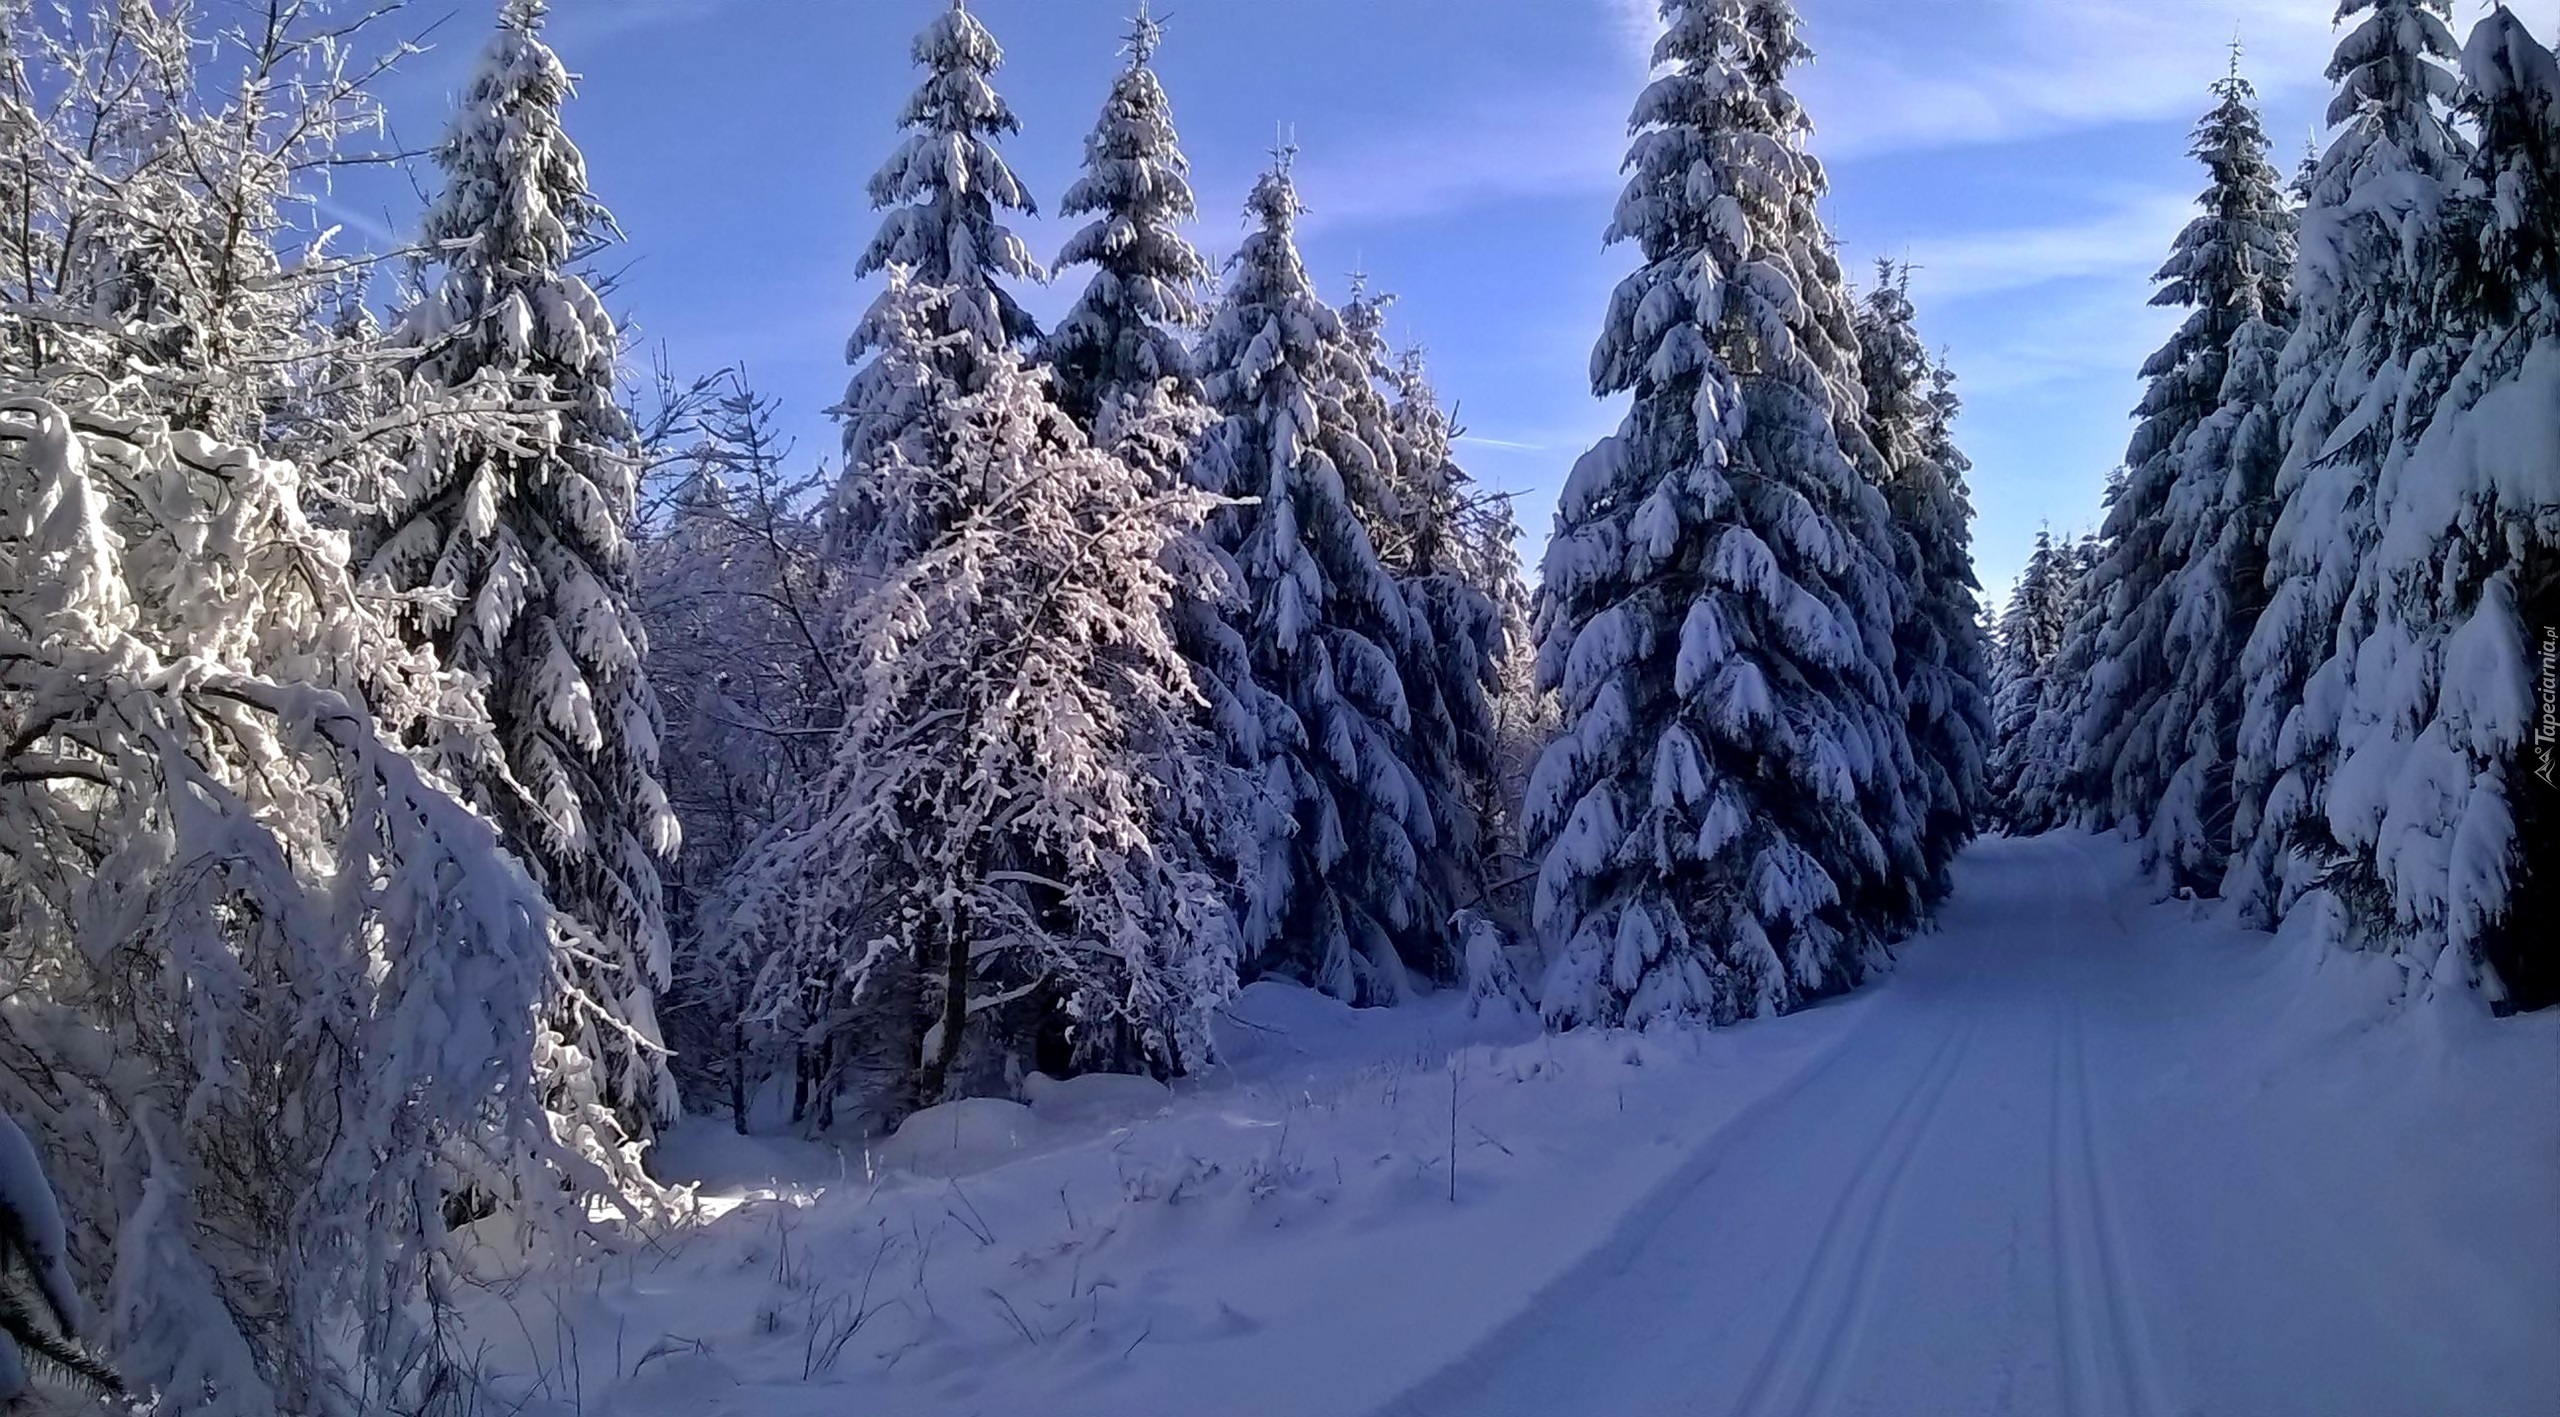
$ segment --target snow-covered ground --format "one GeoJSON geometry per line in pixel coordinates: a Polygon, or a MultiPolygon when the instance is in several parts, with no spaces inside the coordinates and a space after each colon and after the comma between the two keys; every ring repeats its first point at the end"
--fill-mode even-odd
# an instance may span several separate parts
{"type": "Polygon", "coordinates": [[[707,1225],[574,1282],[496,1286],[472,1301],[474,1339],[528,1417],[894,1414],[1996,1414],[2492,1417],[2553,1411],[2560,1379],[2560,1016],[2490,1022],[2471,997],[2407,1004],[2396,969],[2219,927],[2185,903],[2157,904],[2116,842],[2060,836],[1977,845],[1938,933],[1910,945],[1895,977],[1844,1002],[1697,1037],[1540,1036],[1526,1019],[1470,1019],[1458,999],[1359,1014],[1298,990],[1257,986],[1232,1009],[1219,1070],[1178,1088],[1099,1078],[928,1112],[871,1153],[688,1125],[668,1141],[661,1166],[701,1182],[707,1225]]]}

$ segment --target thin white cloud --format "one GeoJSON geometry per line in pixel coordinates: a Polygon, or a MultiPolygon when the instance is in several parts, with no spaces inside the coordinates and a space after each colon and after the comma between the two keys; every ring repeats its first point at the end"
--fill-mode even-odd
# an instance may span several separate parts
{"type": "Polygon", "coordinates": [[[1517,88],[1347,151],[1310,150],[1300,158],[1299,182],[1310,207],[1308,225],[1321,228],[1426,215],[1502,199],[1616,190],[1627,142],[1627,117],[1650,65],[1652,45],[1661,31],[1657,0],[1586,0],[1595,20],[1619,39],[1617,64],[1585,72],[1572,84],[1545,89],[1517,88]]]}
{"type": "Polygon", "coordinates": [[[1310,149],[1299,158],[1298,183],[1309,208],[1307,226],[1321,228],[1426,215],[1493,200],[1616,189],[1626,138],[1625,114],[1631,93],[1614,90],[1608,93],[1516,94],[1499,103],[1474,103],[1463,111],[1350,150],[1310,149]]]}
{"type": "Polygon", "coordinates": [[[1650,70],[1654,46],[1666,29],[1660,11],[1661,0],[1601,0],[1607,18],[1621,38],[1627,54],[1641,70],[1650,70]]]}
{"type": "Polygon", "coordinates": [[[557,44],[597,43],[623,34],[664,25],[687,23],[707,17],[737,0],[558,0],[547,27],[550,38],[557,44]]]}
{"type": "MultiPolygon", "coordinates": [[[[2213,6],[2243,17],[2254,49],[2250,69],[2317,84],[2329,35],[2324,0],[1945,0],[1917,7],[1902,0],[1804,0],[1807,34],[1822,54],[1796,81],[1820,127],[1815,149],[1827,158],[1998,141],[2128,119],[2186,114],[2196,109],[2203,85],[2222,70],[2229,34],[2196,13],[2213,6]]],[[[1301,180],[1316,227],[1425,215],[1512,197],[1615,191],[1626,143],[1626,119],[1661,29],[1656,0],[1587,0],[1596,23],[1620,38],[1620,62],[1553,89],[1517,89],[1346,151],[1311,150],[1302,157],[1301,180]]]]}
{"type": "MultiPolygon", "coordinates": [[[[2202,109],[2206,86],[2224,72],[2233,38],[2244,44],[2243,70],[2270,97],[2318,91],[2334,39],[2331,0],[1829,0],[1798,0],[1818,59],[1794,81],[1818,127],[1814,150],[1831,160],[2024,140],[2124,122],[2190,118],[2202,109]]],[[[1349,151],[1306,153],[1301,176],[1318,227],[1411,217],[1509,198],[1615,190],[1626,142],[1625,121],[1660,30],[1656,0],[1588,0],[1594,21],[1618,37],[1623,64],[1549,91],[1519,90],[1349,151]]],[[[2460,0],[2456,13],[2465,26],[2493,0],[2460,0]]]]}
{"type": "Polygon", "coordinates": [[[2269,93],[2319,84],[2331,37],[2328,4],[2316,0],[1947,0],[1921,7],[1882,0],[1809,0],[1807,26],[1821,57],[1797,84],[1821,128],[1820,152],[1837,157],[2013,140],[2115,122],[2184,116],[2197,108],[2204,86],[2224,72],[2235,33],[2246,46],[2245,70],[2269,93]]]}
{"type": "Polygon", "coordinates": [[[2031,288],[2059,281],[2096,276],[2129,277],[2146,275],[2159,265],[2175,236],[2196,213],[2192,192],[2178,191],[2127,192],[2099,214],[2076,222],[1942,234],[1911,240],[1906,257],[1915,265],[1914,285],[1924,299],[1959,299],[2031,288]]]}
{"type": "Polygon", "coordinates": [[[1505,451],[1535,453],[1549,451],[1545,444],[1509,440],[1473,434],[1460,434],[1452,440],[1456,443],[1505,451]]]}
{"type": "MultiPolygon", "coordinates": [[[[2241,69],[2267,96],[2321,90],[2328,57],[2336,41],[2330,0],[1930,0],[1802,0],[1809,37],[1822,54],[1797,85],[1821,129],[1817,150],[1829,158],[2017,140],[2113,123],[2192,116],[2201,106],[2204,87],[2225,72],[2234,39],[2242,45],[2241,69]]],[[[2492,0],[2459,0],[2457,33],[2490,7],[2492,0]]]]}

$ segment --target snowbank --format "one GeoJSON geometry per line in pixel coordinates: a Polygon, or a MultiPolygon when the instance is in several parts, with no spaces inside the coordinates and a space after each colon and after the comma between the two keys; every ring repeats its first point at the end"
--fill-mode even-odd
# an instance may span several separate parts
{"type": "Polygon", "coordinates": [[[1035,1080],[1027,1104],[981,1099],[929,1109],[871,1148],[733,1135],[723,1121],[688,1121],[661,1146],[662,1173],[701,1181],[708,1224],[616,1274],[476,1300],[473,1327],[504,1390],[533,1417],[584,1410],[641,1416],[1029,1409],[1058,1414],[1199,1411],[1209,1398],[1220,1413],[1359,1411],[1400,1391],[1526,1307],[1694,1157],[1718,1127],[1807,1068],[1855,1021],[1862,1002],[1722,1035],[1546,1038],[1526,1019],[1471,1019],[1455,991],[1400,1010],[1352,1010],[1312,992],[1266,983],[1249,989],[1221,1019],[1221,1068],[1171,1089],[1139,1078],[1035,1080]]]}
{"type": "MultiPolygon", "coordinates": [[[[929,1110],[871,1147],[731,1136],[722,1122],[689,1122],[661,1146],[660,1169],[701,1181],[706,1223],[627,1263],[474,1299],[469,1326],[502,1395],[530,1417],[796,1417],[847,1412],[1350,1414],[1392,1409],[1562,1312],[1607,1313],[1638,1257],[1671,1271],[1668,1308],[1698,1300],[1699,1275],[1740,1263],[1699,1198],[1736,1197],[1769,1264],[1768,1290],[1707,1296],[1709,1305],[1774,1316],[1800,1281],[1863,1251],[1815,1221],[1909,1167],[1916,1200],[1858,1284],[1907,1282],[1928,1298],[1843,1307],[1881,1326],[1866,1350],[1905,1386],[1934,1361],[1954,1398],[2008,1293],[2029,1354],[2051,1345],[2052,1299],[2016,1275],[1966,1298],[1967,1265],[1987,1254],[2036,1267],[2057,1135],[2058,1039],[2085,1035],[2080,1130],[2087,1194],[2106,1200],[2120,1302],[2150,1317],[2142,1374],[2159,1389],[2276,1404],[2207,1410],[2396,1411],[2393,1393],[2519,1394],[2560,1373],[2542,1342],[2560,1304],[2560,1016],[2492,1022],[2467,990],[2431,996],[2395,964],[2229,929],[2192,901],[2156,904],[2121,842],[1985,842],[1962,868],[1944,932],[1912,943],[1901,976],[1806,1013],[1707,1034],[1542,1036],[1523,1018],[1471,1019],[1456,990],[1401,1009],[1355,1011],[1301,989],[1256,985],[1221,1018],[1221,1067],[1170,1088],[1124,1077],[1035,1082],[1025,1103],[979,1100],[929,1110]],[[1917,1165],[1900,1097],[1925,1084],[1955,1095],[1917,1165]],[[1891,1118],[1905,1163],[1879,1167],[1856,1119],[1891,1118]],[[1652,1253],[1695,1231],[1697,1257],[1652,1253]]],[[[1693,1332],[1667,1382],[1749,1375],[1693,1332]]]]}

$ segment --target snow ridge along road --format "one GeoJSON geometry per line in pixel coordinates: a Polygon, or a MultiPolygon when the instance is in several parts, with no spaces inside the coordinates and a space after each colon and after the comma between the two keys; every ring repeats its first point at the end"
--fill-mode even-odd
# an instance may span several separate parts
{"type": "Polygon", "coordinates": [[[2507,1035],[2482,1020],[2412,1016],[2435,1005],[2374,1006],[2370,960],[2327,961],[2149,904],[2113,843],[2054,836],[1984,842],[1968,855],[1939,933],[1914,943],[1855,1028],[1783,1095],[1736,1118],[1619,1232],[1515,1321],[1377,1411],[1380,1417],[1544,1417],[1571,1412],[1751,1417],[2017,1413],[2088,1417],[2383,1417],[2559,1411],[2560,1361],[2529,1335],[2560,1307],[2554,1224],[2532,1214],[2560,1177],[2479,1175],[2479,1164],[2533,1166],[2550,1127],[2471,1097],[2462,1070],[2502,1052],[2528,1076],[2558,1035],[2536,1020],[2507,1035]]]}

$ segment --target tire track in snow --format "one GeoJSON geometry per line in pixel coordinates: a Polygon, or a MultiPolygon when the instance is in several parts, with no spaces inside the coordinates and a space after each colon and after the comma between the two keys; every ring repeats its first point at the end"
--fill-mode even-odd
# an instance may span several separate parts
{"type": "Polygon", "coordinates": [[[1970,1024],[1952,1032],[1922,1071],[1921,1080],[1894,1110],[1824,1223],[1804,1277],[1734,1409],[1738,1417],[1802,1416],[1836,1401],[1836,1390],[1862,1325],[1871,1313],[1876,1280],[1895,1220],[1904,1178],[1965,1060],[1975,1029],[1970,1024]]]}
{"type": "Polygon", "coordinates": [[[2065,1005],[2056,1040],[2053,1086],[2053,1213],[2062,1386],[2066,1412],[2078,1417],[2164,1417],[2171,1410],[2131,1276],[2127,1246],[2096,1141],[2085,1020],[2078,1005],[2065,1005]]]}

